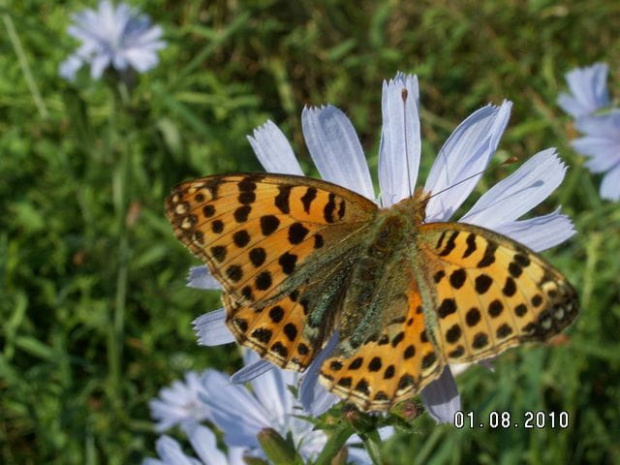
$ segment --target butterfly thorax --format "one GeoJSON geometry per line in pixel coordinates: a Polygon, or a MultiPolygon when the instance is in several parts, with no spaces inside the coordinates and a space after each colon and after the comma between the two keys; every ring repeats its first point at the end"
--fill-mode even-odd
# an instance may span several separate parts
{"type": "Polygon", "coordinates": [[[421,193],[409,198],[390,208],[379,210],[371,227],[365,232],[366,240],[351,271],[350,280],[344,299],[340,324],[340,335],[345,351],[355,351],[361,344],[378,337],[378,330],[394,319],[400,318],[406,309],[406,295],[394,295],[394,289],[402,289],[402,282],[414,279],[408,272],[411,258],[415,256],[415,239],[417,228],[422,222],[426,203],[421,193]]]}

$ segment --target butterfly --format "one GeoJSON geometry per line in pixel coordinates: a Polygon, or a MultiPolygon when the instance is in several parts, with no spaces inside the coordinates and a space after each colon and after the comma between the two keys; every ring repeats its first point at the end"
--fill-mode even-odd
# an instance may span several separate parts
{"type": "Polygon", "coordinates": [[[577,294],[565,278],[540,256],[512,239],[477,226],[460,223],[423,223],[429,195],[420,191],[385,210],[355,192],[328,182],[300,176],[275,174],[237,174],[206,177],[176,185],[166,202],[166,212],[177,238],[205,263],[223,288],[222,299],[227,314],[226,323],[238,342],[258,352],[264,358],[285,369],[304,371],[336,330],[340,336],[337,346],[321,366],[320,381],[326,388],[365,411],[386,410],[398,402],[413,396],[440,375],[447,363],[473,362],[495,356],[507,349],[527,341],[545,341],[569,325],[578,313],[577,294]]]}

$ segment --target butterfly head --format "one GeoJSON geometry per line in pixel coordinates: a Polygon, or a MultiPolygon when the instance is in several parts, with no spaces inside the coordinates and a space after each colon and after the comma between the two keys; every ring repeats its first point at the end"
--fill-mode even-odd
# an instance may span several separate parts
{"type": "Polygon", "coordinates": [[[424,222],[426,215],[426,208],[431,196],[430,193],[423,191],[422,187],[418,187],[413,196],[404,199],[394,206],[394,208],[403,211],[408,217],[413,218],[414,225],[420,225],[424,222]]]}

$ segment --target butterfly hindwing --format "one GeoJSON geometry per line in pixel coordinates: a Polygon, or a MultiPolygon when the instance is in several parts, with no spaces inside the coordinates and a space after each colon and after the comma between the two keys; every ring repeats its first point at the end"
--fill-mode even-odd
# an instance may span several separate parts
{"type": "Polygon", "coordinates": [[[236,302],[224,293],[222,299],[227,312],[227,325],[238,341],[253,349],[266,359],[283,368],[303,371],[313,359],[323,343],[333,333],[341,308],[343,291],[346,290],[350,275],[349,254],[339,259],[324,264],[320,274],[312,276],[288,294],[277,299],[271,299],[268,305],[248,306],[236,302]]]}
{"type": "Polygon", "coordinates": [[[422,301],[415,277],[408,262],[403,262],[399,268],[399,279],[392,279],[384,291],[388,293],[385,299],[383,317],[390,315],[389,321],[377,321],[376,326],[378,331],[351,354],[336,350],[333,356],[324,362],[321,369],[321,383],[341,397],[355,404],[362,410],[386,410],[399,401],[412,396],[440,374],[445,363],[443,355],[439,352],[429,338],[422,301]]]}

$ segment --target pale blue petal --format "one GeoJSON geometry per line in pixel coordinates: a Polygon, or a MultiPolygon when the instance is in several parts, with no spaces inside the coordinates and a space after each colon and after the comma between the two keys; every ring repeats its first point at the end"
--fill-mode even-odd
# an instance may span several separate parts
{"type": "Polygon", "coordinates": [[[244,460],[244,456],[247,448],[243,447],[228,447],[228,465],[247,465],[246,461],[244,460]]]}
{"type": "Polygon", "coordinates": [[[231,382],[236,384],[240,384],[248,382],[253,379],[258,377],[262,375],[268,371],[276,368],[273,364],[266,360],[257,360],[256,362],[246,365],[231,376],[231,382]]]}
{"type": "Polygon", "coordinates": [[[162,48],[167,45],[165,41],[159,40],[163,33],[162,28],[158,26],[154,26],[148,29],[141,29],[140,34],[133,37],[133,45],[138,46],[147,47],[152,50],[157,50],[162,48]]]}
{"type": "MultiPolygon", "coordinates": [[[[360,447],[352,447],[350,445],[347,449],[347,455],[348,461],[354,464],[359,465],[371,465],[372,461],[366,450],[360,447]]],[[[359,444],[361,444],[361,439],[358,438],[359,444]]]]}
{"type": "Polygon", "coordinates": [[[572,222],[566,215],[560,214],[560,207],[553,212],[549,214],[525,220],[515,221],[500,225],[494,228],[497,233],[505,235],[537,252],[542,251],[555,246],[563,242],[575,234],[576,231],[572,222]]]}
{"type": "Polygon", "coordinates": [[[547,149],[533,156],[519,167],[517,171],[502,180],[489,189],[459,221],[492,229],[499,225],[516,220],[547,198],[562,182],[567,168],[558,157],[554,149],[547,149]]]}
{"type": "Polygon", "coordinates": [[[209,412],[206,406],[200,399],[200,393],[204,391],[201,379],[197,373],[189,371],[185,375],[185,380],[176,380],[168,387],[161,389],[157,397],[149,401],[149,407],[152,419],[156,421],[155,429],[159,432],[164,431],[178,424],[191,423],[195,423],[203,420],[209,417],[209,412]]]}
{"type": "Polygon", "coordinates": [[[575,140],[571,143],[578,153],[590,157],[586,163],[586,167],[593,173],[599,173],[607,171],[611,169],[620,162],[620,144],[612,140],[603,138],[586,136],[575,140]]]}
{"type": "Polygon", "coordinates": [[[299,399],[305,411],[316,417],[326,411],[334,404],[339,401],[338,397],[330,393],[319,384],[318,380],[320,369],[323,363],[332,353],[339,341],[339,332],[335,331],[328,342],[318,354],[307,368],[303,378],[299,392],[299,399]]]}
{"type": "Polygon", "coordinates": [[[208,394],[202,395],[202,400],[211,409],[213,422],[224,432],[226,445],[244,447],[258,447],[256,436],[263,428],[271,426],[269,422],[269,414],[265,410],[249,392],[245,386],[230,383],[229,378],[214,370],[207,370],[202,382],[208,394]]]}
{"type": "Polygon", "coordinates": [[[112,56],[112,67],[113,67],[119,70],[124,70],[128,67],[127,59],[125,55],[125,53],[121,54],[119,54],[112,56]]]}
{"type": "Polygon", "coordinates": [[[97,18],[93,11],[89,10],[71,16],[74,23],[67,28],[67,34],[83,42],[82,46],[86,46],[91,50],[96,50],[100,49],[98,42],[100,38],[96,32],[99,27],[97,23],[97,18]]]}
{"type": "Polygon", "coordinates": [[[93,43],[88,42],[81,45],[76,52],[77,55],[82,58],[83,62],[89,62],[91,61],[90,57],[94,54],[99,53],[98,47],[93,43]]]}
{"type": "Polygon", "coordinates": [[[193,326],[198,338],[199,345],[210,346],[215,346],[235,342],[235,338],[226,325],[226,312],[223,308],[201,315],[193,321],[193,326]]]}
{"type": "MultiPolygon", "coordinates": [[[[272,370],[268,370],[261,376],[252,380],[251,384],[253,392],[261,406],[268,412],[273,424],[273,419],[283,418],[288,413],[293,411],[293,407],[294,399],[289,389],[289,386],[297,387],[297,380],[299,375],[295,372],[282,370],[268,362],[272,370]]],[[[249,366],[263,362],[255,351],[246,350],[244,357],[245,366],[249,366]]]]}
{"type": "Polygon", "coordinates": [[[259,161],[266,171],[272,173],[276,173],[298,175],[304,174],[286,137],[278,127],[271,121],[267,121],[264,125],[254,130],[253,135],[247,137],[259,161]]]}
{"type": "Polygon", "coordinates": [[[391,426],[385,426],[380,428],[379,428],[378,432],[380,437],[383,441],[387,440],[395,434],[395,428],[391,426]]]}
{"type": "Polygon", "coordinates": [[[422,390],[421,397],[428,412],[434,420],[440,423],[453,423],[455,413],[461,410],[461,402],[457,387],[448,366],[446,366],[439,378],[433,381],[422,390]]]}
{"type": "Polygon", "coordinates": [[[190,268],[188,278],[187,286],[192,288],[196,288],[208,290],[221,290],[221,286],[219,282],[212,276],[210,272],[206,266],[196,266],[190,268]]]}
{"type": "Polygon", "coordinates": [[[314,384],[314,395],[313,393],[314,400],[309,405],[309,407],[304,409],[308,414],[314,417],[320,416],[341,400],[339,397],[331,393],[318,382],[314,384]]]}
{"type": "Polygon", "coordinates": [[[382,206],[388,207],[414,193],[420,160],[421,148],[420,123],[418,107],[419,97],[419,91],[417,77],[398,73],[395,79],[383,83],[382,111],[383,115],[383,122],[379,161],[379,181],[382,206]]]}
{"type": "Polygon", "coordinates": [[[323,179],[347,188],[368,198],[374,200],[374,191],[368,166],[358,137],[350,121],[344,113],[335,107],[329,105],[321,108],[304,108],[302,115],[302,127],[305,140],[311,156],[320,174],[323,179]]]}
{"type": "Polygon", "coordinates": [[[609,95],[607,85],[607,78],[608,68],[607,64],[601,63],[588,67],[575,69],[566,74],[566,79],[572,94],[562,93],[558,99],[558,105],[566,112],[576,118],[588,115],[608,105],[609,103],[609,95]]]}
{"type": "Polygon", "coordinates": [[[155,431],[160,432],[166,431],[179,424],[189,423],[193,422],[193,418],[187,414],[184,416],[180,416],[179,413],[180,408],[158,400],[149,401],[149,408],[153,419],[156,420],[155,431]]]}
{"type": "Polygon", "coordinates": [[[608,113],[601,115],[596,115],[579,119],[575,124],[576,129],[591,136],[596,136],[618,140],[620,137],[620,109],[614,109],[608,113]]]}
{"type": "Polygon", "coordinates": [[[179,443],[167,435],[163,435],[156,441],[156,449],[159,456],[166,465],[195,465],[200,463],[193,459],[192,459],[184,454],[179,443]]]}
{"type": "Polygon", "coordinates": [[[119,6],[117,10],[109,0],[103,0],[98,5],[99,9],[98,11],[103,28],[109,30],[114,30],[116,25],[122,26],[119,22],[125,23],[126,21],[125,17],[129,14],[129,10],[128,6],[122,3],[119,6]]]}
{"type": "Polygon", "coordinates": [[[435,194],[442,192],[432,197],[427,205],[426,214],[426,222],[446,221],[450,218],[472,191],[496,150],[509,118],[512,103],[505,101],[499,108],[491,105],[482,108],[476,111],[457,127],[441,149],[432,167],[425,185],[424,191],[435,194]]]}
{"type": "Polygon", "coordinates": [[[81,57],[77,54],[73,54],[59,66],[59,75],[65,79],[71,81],[75,80],[76,75],[79,69],[83,66],[84,62],[81,57]]]}
{"type": "Polygon", "coordinates": [[[207,428],[201,425],[195,424],[183,425],[183,429],[187,435],[194,450],[204,464],[213,465],[228,465],[228,459],[225,454],[220,451],[217,447],[217,443],[215,434],[207,428]]]}
{"type": "Polygon", "coordinates": [[[111,60],[109,55],[99,55],[91,58],[91,77],[96,80],[102,77],[104,69],[109,65],[111,60]]]}
{"type": "Polygon", "coordinates": [[[179,423],[182,423],[188,420],[189,416],[183,410],[183,406],[173,404],[156,399],[149,401],[149,408],[151,416],[156,422],[155,429],[158,432],[162,432],[167,430],[179,423]]]}
{"type": "Polygon", "coordinates": [[[620,110],[614,110],[607,114],[581,118],[576,125],[578,129],[586,135],[571,142],[573,146],[578,153],[591,157],[588,161],[586,165],[592,172],[603,172],[611,169],[615,166],[620,163],[620,110]]]}
{"type": "Polygon", "coordinates": [[[72,21],[72,25],[67,28],[68,35],[80,40],[84,40],[85,38],[90,38],[94,35],[89,31],[96,31],[98,19],[97,13],[93,10],[88,9],[71,15],[72,21]],[[81,34],[88,34],[87,37],[81,34]]]}
{"type": "Polygon", "coordinates": [[[600,194],[602,198],[614,201],[620,200],[620,164],[606,174],[603,179],[601,185],[600,190],[600,194]]]}
{"type": "Polygon", "coordinates": [[[141,463],[141,465],[166,465],[163,461],[155,459],[149,458],[145,458],[141,463]]]}
{"type": "Polygon", "coordinates": [[[591,172],[596,173],[600,173],[608,171],[620,164],[620,154],[617,147],[611,148],[603,150],[598,154],[589,159],[585,164],[585,165],[591,172]]]}
{"type": "Polygon", "coordinates": [[[126,52],[123,57],[125,59],[123,64],[115,65],[115,68],[123,70],[129,65],[138,72],[143,73],[156,66],[158,62],[158,57],[156,53],[142,49],[133,49],[126,52]]]}

